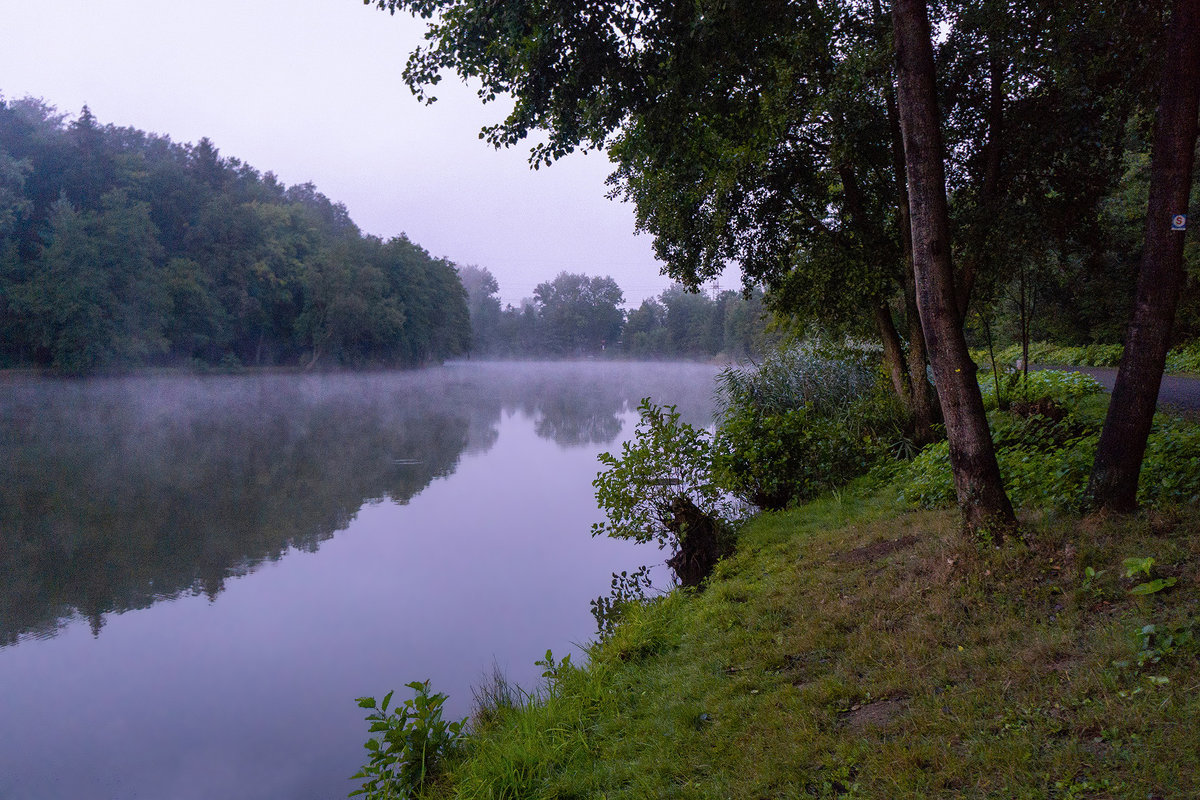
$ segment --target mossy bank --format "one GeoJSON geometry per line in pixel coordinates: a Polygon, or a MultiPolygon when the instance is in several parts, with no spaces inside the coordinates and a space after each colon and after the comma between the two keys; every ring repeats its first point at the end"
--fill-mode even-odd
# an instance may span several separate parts
{"type": "Polygon", "coordinates": [[[538,698],[491,704],[441,778],[425,790],[428,797],[549,798],[760,798],[809,797],[1180,798],[1200,796],[1200,591],[1200,512],[1187,510],[1123,519],[1027,519],[1027,543],[996,550],[963,543],[952,511],[902,511],[889,490],[865,490],[819,500],[795,510],[759,516],[742,531],[737,554],[723,562],[704,592],[678,591],[631,609],[612,634],[591,647],[583,666],[548,664],[547,684],[538,698]],[[1149,576],[1126,577],[1126,559],[1150,557],[1154,576],[1177,579],[1171,588],[1145,595],[1129,593],[1149,576]]]}

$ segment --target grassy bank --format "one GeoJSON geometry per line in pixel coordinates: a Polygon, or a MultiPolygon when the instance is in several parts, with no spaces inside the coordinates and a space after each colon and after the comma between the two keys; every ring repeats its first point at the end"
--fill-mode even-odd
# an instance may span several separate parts
{"type": "Polygon", "coordinates": [[[706,592],[677,592],[633,609],[614,635],[590,648],[585,666],[547,664],[547,686],[539,699],[493,702],[477,722],[475,734],[428,797],[553,798],[717,798],[832,797],[1175,798],[1200,796],[1200,675],[1197,671],[1200,633],[1200,515],[1193,509],[1126,520],[1030,519],[1027,545],[996,551],[962,544],[952,511],[903,511],[887,490],[825,498],[795,510],[760,516],[743,531],[737,555],[722,563],[706,592]],[[1128,592],[1147,578],[1125,578],[1125,558],[1154,557],[1154,576],[1178,578],[1174,587],[1141,597],[1128,592]]]}

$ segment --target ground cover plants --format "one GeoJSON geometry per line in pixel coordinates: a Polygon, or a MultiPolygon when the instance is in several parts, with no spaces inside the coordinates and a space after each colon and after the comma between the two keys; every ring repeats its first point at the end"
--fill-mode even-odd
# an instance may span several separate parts
{"type": "MultiPolygon", "coordinates": [[[[1081,511],[1085,504],[1085,491],[1108,401],[1097,381],[1080,373],[1044,370],[1022,375],[1018,372],[1000,379],[1000,403],[993,376],[981,374],[980,382],[1002,473],[1012,501],[1016,506],[1059,511],[1081,511]]],[[[1139,480],[1139,502],[1154,505],[1200,502],[1200,425],[1161,412],[1155,418],[1139,480]]],[[[896,472],[896,487],[907,503],[926,508],[951,507],[955,501],[947,444],[943,442],[928,446],[896,472]]]]}
{"type": "MultiPolygon", "coordinates": [[[[1118,367],[1123,353],[1123,346],[1119,344],[1094,344],[1074,346],[1061,345],[1044,342],[1030,342],[1029,347],[1029,363],[1056,366],[1118,367]]],[[[1175,347],[1168,353],[1165,371],[1171,373],[1200,374],[1200,342],[1189,342],[1175,347]]],[[[998,364],[1009,365],[1016,364],[1022,355],[1021,344],[1014,344],[995,350],[995,357],[998,364]]],[[[976,362],[990,370],[990,356],[986,350],[976,350],[972,352],[976,362]]]]}
{"type": "Polygon", "coordinates": [[[713,459],[714,481],[727,491],[762,509],[778,510],[844,484],[867,471],[903,433],[902,412],[894,398],[881,384],[875,355],[844,347],[813,345],[781,349],[755,368],[730,367],[720,374],[717,384],[718,416],[713,459]]]}

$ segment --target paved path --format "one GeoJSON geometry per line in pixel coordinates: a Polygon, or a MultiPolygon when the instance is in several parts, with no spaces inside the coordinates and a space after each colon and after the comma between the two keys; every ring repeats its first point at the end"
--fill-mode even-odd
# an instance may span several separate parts
{"type": "MultiPolygon", "coordinates": [[[[1163,379],[1158,398],[1159,405],[1192,412],[1200,411],[1200,378],[1165,375],[1163,379]]],[[[1093,376],[1110,391],[1115,383],[1117,368],[1095,367],[1041,367],[1046,368],[1080,372],[1093,376]]]]}

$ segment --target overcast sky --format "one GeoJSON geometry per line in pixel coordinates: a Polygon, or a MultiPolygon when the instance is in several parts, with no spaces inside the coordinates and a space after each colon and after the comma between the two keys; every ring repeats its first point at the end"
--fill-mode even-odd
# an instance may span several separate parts
{"type": "Polygon", "coordinates": [[[502,301],[512,304],[532,294],[533,286],[563,270],[615,277],[631,306],[669,286],[653,256],[649,236],[634,236],[632,207],[604,198],[609,165],[603,154],[573,155],[547,169],[529,170],[526,148],[497,151],[478,139],[480,126],[501,119],[503,104],[482,105],[471,89],[450,78],[438,86],[439,103],[423,107],[404,86],[400,75],[408,52],[421,41],[422,25],[406,15],[390,16],[357,0],[204,0],[190,4],[157,0],[0,0],[0,93],[9,100],[32,94],[74,116],[85,102],[100,121],[169,135],[175,142],[194,142],[207,135],[225,156],[236,157],[291,184],[310,181],[335,202],[343,202],[362,230],[388,238],[403,232],[434,255],[489,268],[500,282],[502,301]]]}

